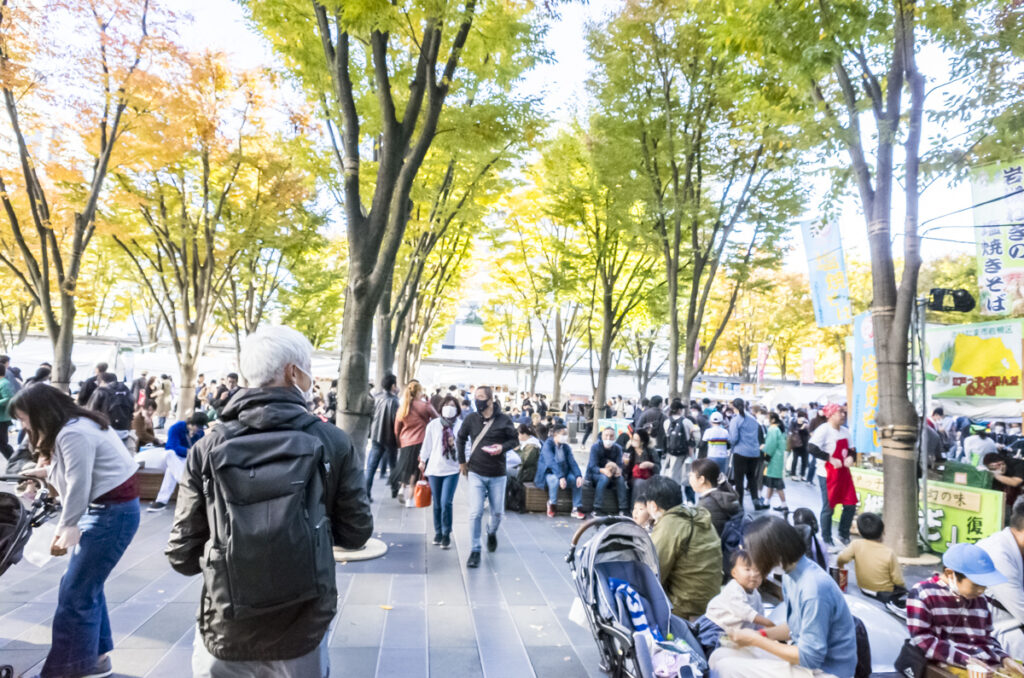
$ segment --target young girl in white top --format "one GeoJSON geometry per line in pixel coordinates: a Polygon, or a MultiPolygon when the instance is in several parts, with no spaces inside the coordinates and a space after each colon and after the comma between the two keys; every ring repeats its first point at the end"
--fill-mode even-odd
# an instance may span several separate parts
{"type": "Polygon", "coordinates": [[[457,398],[450,394],[443,399],[441,406],[441,417],[432,420],[426,427],[424,437],[419,456],[419,469],[428,479],[431,488],[435,534],[433,544],[447,550],[451,546],[450,536],[452,528],[452,504],[459,477],[459,467],[455,442],[461,423],[461,407],[457,398]]]}

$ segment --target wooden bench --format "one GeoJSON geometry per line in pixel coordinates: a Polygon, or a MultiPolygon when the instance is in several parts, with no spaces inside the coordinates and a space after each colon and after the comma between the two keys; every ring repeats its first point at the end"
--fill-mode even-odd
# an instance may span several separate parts
{"type": "MultiPolygon", "coordinates": [[[[527,512],[546,512],[548,497],[547,488],[538,488],[532,482],[528,482],[523,484],[525,489],[525,504],[527,512]]],[[[558,513],[569,513],[572,509],[572,493],[570,488],[559,490],[556,509],[558,513]]],[[[603,511],[610,515],[618,514],[618,508],[614,487],[610,486],[606,490],[603,498],[604,502],[603,511]]],[[[583,494],[582,499],[584,512],[589,513],[593,511],[594,487],[586,482],[583,487],[583,494]]]]}
{"type": "MultiPolygon", "coordinates": [[[[148,501],[150,502],[155,500],[161,486],[164,474],[164,470],[148,470],[143,467],[139,469],[136,475],[138,479],[140,500],[144,502],[148,501]]],[[[176,500],[177,490],[177,486],[171,496],[171,501],[176,500]]]]}

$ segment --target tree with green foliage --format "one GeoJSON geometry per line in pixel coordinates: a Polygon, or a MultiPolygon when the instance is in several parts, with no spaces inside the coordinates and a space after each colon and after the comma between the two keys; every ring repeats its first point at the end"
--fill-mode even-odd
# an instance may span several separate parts
{"type": "Polygon", "coordinates": [[[623,162],[635,161],[633,170],[646,184],[644,199],[658,242],[667,285],[670,394],[688,399],[693,381],[709,361],[749,273],[768,262],[754,260],[775,246],[787,223],[802,207],[802,194],[794,168],[802,139],[793,133],[792,125],[803,115],[769,69],[760,67],[715,31],[716,9],[709,3],[674,0],[668,3],[645,0],[628,3],[605,23],[592,27],[588,35],[591,56],[598,65],[590,85],[601,105],[596,123],[623,151],[623,162]],[[719,323],[709,334],[704,327],[712,298],[725,285],[732,293],[724,295],[726,313],[716,315],[719,323]],[[680,328],[679,296],[686,298],[684,321],[680,328]],[[685,340],[682,376],[679,367],[680,341],[685,340]],[[721,274],[728,269],[736,273],[731,284],[721,274]],[[702,348],[697,338],[710,337],[702,348]]]}
{"type": "Polygon", "coordinates": [[[607,399],[607,381],[618,339],[627,317],[644,302],[653,287],[663,284],[658,272],[656,248],[649,235],[650,224],[638,198],[640,192],[636,181],[630,181],[628,172],[621,172],[620,151],[599,134],[589,134],[578,124],[570,129],[560,132],[544,150],[538,175],[546,213],[551,220],[569,226],[582,254],[578,263],[580,279],[592,281],[590,286],[591,310],[587,328],[589,349],[599,351],[594,394],[594,405],[601,408],[607,399]]]}
{"type": "MultiPolygon", "coordinates": [[[[916,451],[918,416],[907,391],[908,331],[918,291],[918,275],[921,264],[918,218],[924,176],[942,167],[922,165],[924,128],[929,116],[971,118],[974,110],[966,103],[972,96],[988,102],[1005,99],[1001,90],[1011,72],[991,72],[984,56],[1000,64],[1000,32],[990,30],[1005,4],[995,0],[969,0],[953,4],[920,0],[833,0],[812,4],[797,0],[721,0],[714,4],[723,34],[758,63],[788,83],[789,96],[814,104],[816,118],[802,125],[804,131],[818,135],[824,160],[834,162],[841,153],[846,159],[836,163],[835,188],[839,194],[852,184],[858,197],[867,230],[872,269],[871,309],[878,366],[879,406],[877,421],[884,456],[886,541],[901,556],[915,556],[918,550],[917,468],[916,451]],[[927,104],[926,76],[918,66],[917,54],[927,49],[933,77],[973,80],[981,88],[970,96],[927,104]],[[894,188],[898,181],[904,191],[902,272],[898,281],[893,251],[892,219],[894,188]],[[979,70],[992,77],[978,79],[967,75],[979,70]]],[[[978,140],[968,139],[968,149],[978,140]]]]}
{"type": "Polygon", "coordinates": [[[478,83],[499,86],[508,69],[519,74],[522,36],[535,30],[522,11],[532,6],[522,2],[493,3],[468,0],[460,8],[445,2],[347,3],[336,0],[315,0],[311,3],[246,0],[255,24],[270,40],[309,97],[321,107],[341,178],[348,251],[348,273],[342,329],[339,383],[339,425],[351,434],[359,459],[364,458],[372,401],[367,390],[375,313],[392,282],[393,269],[409,219],[415,180],[435,139],[448,100],[467,100],[479,90],[478,83]],[[364,164],[376,177],[367,176],[364,164]]]}

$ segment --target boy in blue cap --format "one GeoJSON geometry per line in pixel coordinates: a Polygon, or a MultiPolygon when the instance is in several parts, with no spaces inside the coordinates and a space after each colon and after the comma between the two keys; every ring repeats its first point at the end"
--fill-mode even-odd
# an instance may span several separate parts
{"type": "Polygon", "coordinates": [[[921,650],[930,662],[941,662],[960,667],[979,663],[993,669],[1001,669],[1013,676],[1024,676],[1024,666],[1010,658],[994,638],[992,619],[984,593],[987,587],[1006,582],[1005,577],[998,572],[988,554],[977,545],[964,543],[951,546],[943,556],[944,571],[914,586],[908,596],[906,608],[908,628],[911,642],[921,650]]]}

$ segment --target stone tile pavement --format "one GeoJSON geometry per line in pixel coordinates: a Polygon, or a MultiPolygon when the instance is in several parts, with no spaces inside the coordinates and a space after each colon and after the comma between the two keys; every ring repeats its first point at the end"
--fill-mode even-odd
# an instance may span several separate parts
{"type": "MultiPolygon", "coordinates": [[[[574,590],[564,558],[570,537],[579,524],[564,515],[552,520],[542,515],[508,514],[499,532],[499,548],[495,554],[484,553],[480,569],[465,569],[469,549],[468,508],[464,482],[456,493],[453,549],[445,552],[429,543],[432,533],[431,509],[405,509],[390,498],[383,483],[375,487],[375,535],[389,543],[390,551],[383,559],[337,566],[339,609],[329,643],[333,675],[357,678],[376,676],[487,678],[524,678],[530,676],[568,678],[600,677],[597,649],[588,631],[567,620],[574,590]]],[[[173,517],[167,512],[143,515],[139,533],[105,586],[116,646],[112,656],[116,676],[180,678],[188,673],[201,581],[174,573],[162,553],[173,517]]],[[[46,654],[59,581],[67,561],[55,558],[41,569],[22,561],[0,578],[0,663],[14,664],[17,675],[35,676],[46,654]]]]}

